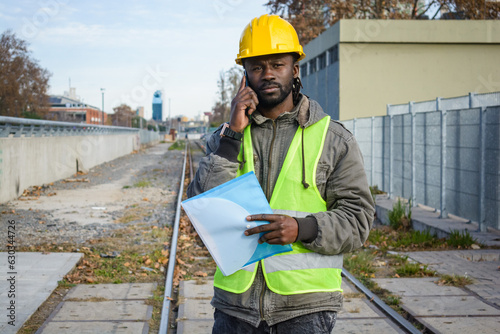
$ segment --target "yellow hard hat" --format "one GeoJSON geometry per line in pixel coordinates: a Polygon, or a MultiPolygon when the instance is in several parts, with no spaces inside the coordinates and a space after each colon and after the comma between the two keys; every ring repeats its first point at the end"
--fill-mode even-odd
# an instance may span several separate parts
{"type": "Polygon", "coordinates": [[[299,57],[298,60],[305,59],[305,54],[301,45],[296,32],[292,25],[277,15],[271,15],[265,14],[258,18],[254,18],[245,28],[240,38],[239,47],[239,52],[235,60],[237,64],[242,65],[242,59],[252,57],[272,54],[287,53],[297,53],[299,57]]]}

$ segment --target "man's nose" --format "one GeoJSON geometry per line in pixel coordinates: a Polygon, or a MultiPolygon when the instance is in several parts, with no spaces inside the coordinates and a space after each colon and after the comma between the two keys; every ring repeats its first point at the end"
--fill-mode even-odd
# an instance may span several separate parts
{"type": "Polygon", "coordinates": [[[275,80],[275,75],[273,70],[272,67],[269,66],[264,68],[264,72],[263,79],[268,81],[273,80],[275,80]]]}

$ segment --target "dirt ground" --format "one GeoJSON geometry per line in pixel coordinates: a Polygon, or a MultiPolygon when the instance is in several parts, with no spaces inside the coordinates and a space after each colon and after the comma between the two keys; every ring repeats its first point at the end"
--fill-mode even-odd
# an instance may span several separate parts
{"type": "MultiPolygon", "coordinates": [[[[18,246],[27,247],[46,243],[50,240],[80,244],[92,239],[108,235],[113,231],[124,227],[128,224],[141,222],[159,227],[172,224],[175,211],[176,194],[179,185],[183,158],[182,151],[167,151],[169,144],[159,144],[159,145],[119,158],[92,168],[87,174],[80,174],[46,185],[39,185],[26,190],[22,197],[0,205],[2,217],[0,224],[7,224],[7,220],[15,219],[18,227],[18,246]],[[74,182],[80,179],[84,182],[74,182]]],[[[7,228],[0,228],[0,238],[6,232],[7,228]]]]}
{"type": "MultiPolygon", "coordinates": [[[[41,307],[25,324],[19,333],[33,333],[39,328],[70,289],[77,284],[157,282],[158,288],[150,302],[153,306],[153,316],[150,322],[150,333],[157,332],[161,311],[165,274],[170,248],[170,241],[181,177],[184,152],[180,150],[168,150],[170,144],[162,143],[119,158],[92,168],[86,173],[80,173],[54,183],[29,187],[19,198],[0,205],[1,225],[12,219],[16,220],[18,251],[64,252],[82,252],[84,256],[74,269],[60,282],[58,287],[41,307]]],[[[195,277],[202,279],[214,273],[215,265],[187,219],[182,217],[179,237],[178,256],[173,289],[181,280],[195,277]]],[[[8,228],[0,228],[0,236],[6,240],[5,232],[8,228]]],[[[197,160],[202,153],[195,147],[194,151],[197,160]]]]}

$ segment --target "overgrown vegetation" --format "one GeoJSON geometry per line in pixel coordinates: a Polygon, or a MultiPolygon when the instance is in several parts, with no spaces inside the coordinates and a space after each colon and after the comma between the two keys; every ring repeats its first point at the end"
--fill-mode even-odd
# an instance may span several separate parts
{"type": "Polygon", "coordinates": [[[135,187],[142,188],[146,187],[150,187],[151,186],[151,182],[148,180],[144,179],[142,180],[141,180],[137,182],[132,186],[135,187]]]}
{"type": "Polygon", "coordinates": [[[401,267],[396,268],[396,274],[400,277],[418,277],[433,276],[435,275],[435,271],[431,270],[429,270],[427,265],[422,265],[418,263],[411,263],[407,262],[400,266],[401,267]]]}
{"type": "Polygon", "coordinates": [[[466,285],[472,284],[474,282],[473,281],[470,277],[453,274],[451,275],[446,274],[441,276],[440,280],[436,281],[438,285],[444,285],[458,287],[463,287],[466,285]]]}
{"type": "Polygon", "coordinates": [[[385,194],[385,192],[384,192],[378,188],[378,186],[379,185],[369,186],[371,194],[374,201],[375,203],[376,195],[382,194],[385,194]]]}
{"type": "Polygon", "coordinates": [[[397,230],[398,229],[403,229],[407,230],[411,228],[411,206],[412,204],[411,199],[406,203],[400,198],[398,198],[398,201],[393,205],[393,209],[388,212],[389,223],[392,228],[397,230]]]}
{"type": "Polygon", "coordinates": [[[472,246],[474,244],[478,244],[477,239],[473,238],[471,234],[470,234],[468,230],[461,231],[455,230],[451,231],[450,230],[450,234],[447,240],[448,245],[459,248],[468,248],[472,246]]]}
{"type": "Polygon", "coordinates": [[[375,246],[384,252],[395,249],[407,251],[410,250],[439,249],[448,248],[448,246],[444,240],[438,238],[428,230],[422,231],[411,230],[407,231],[401,230],[396,230],[388,226],[383,226],[372,229],[365,246],[371,245],[375,246]]]}
{"type": "Polygon", "coordinates": [[[186,145],[184,140],[177,140],[167,149],[170,150],[184,150],[186,145]]]}

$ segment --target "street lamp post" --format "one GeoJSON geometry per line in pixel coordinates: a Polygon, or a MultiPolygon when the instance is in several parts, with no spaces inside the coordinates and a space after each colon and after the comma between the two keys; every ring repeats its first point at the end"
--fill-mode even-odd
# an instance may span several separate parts
{"type": "Polygon", "coordinates": [[[101,115],[102,125],[104,125],[104,94],[105,88],[101,88],[102,96],[102,111],[101,115]]]}

